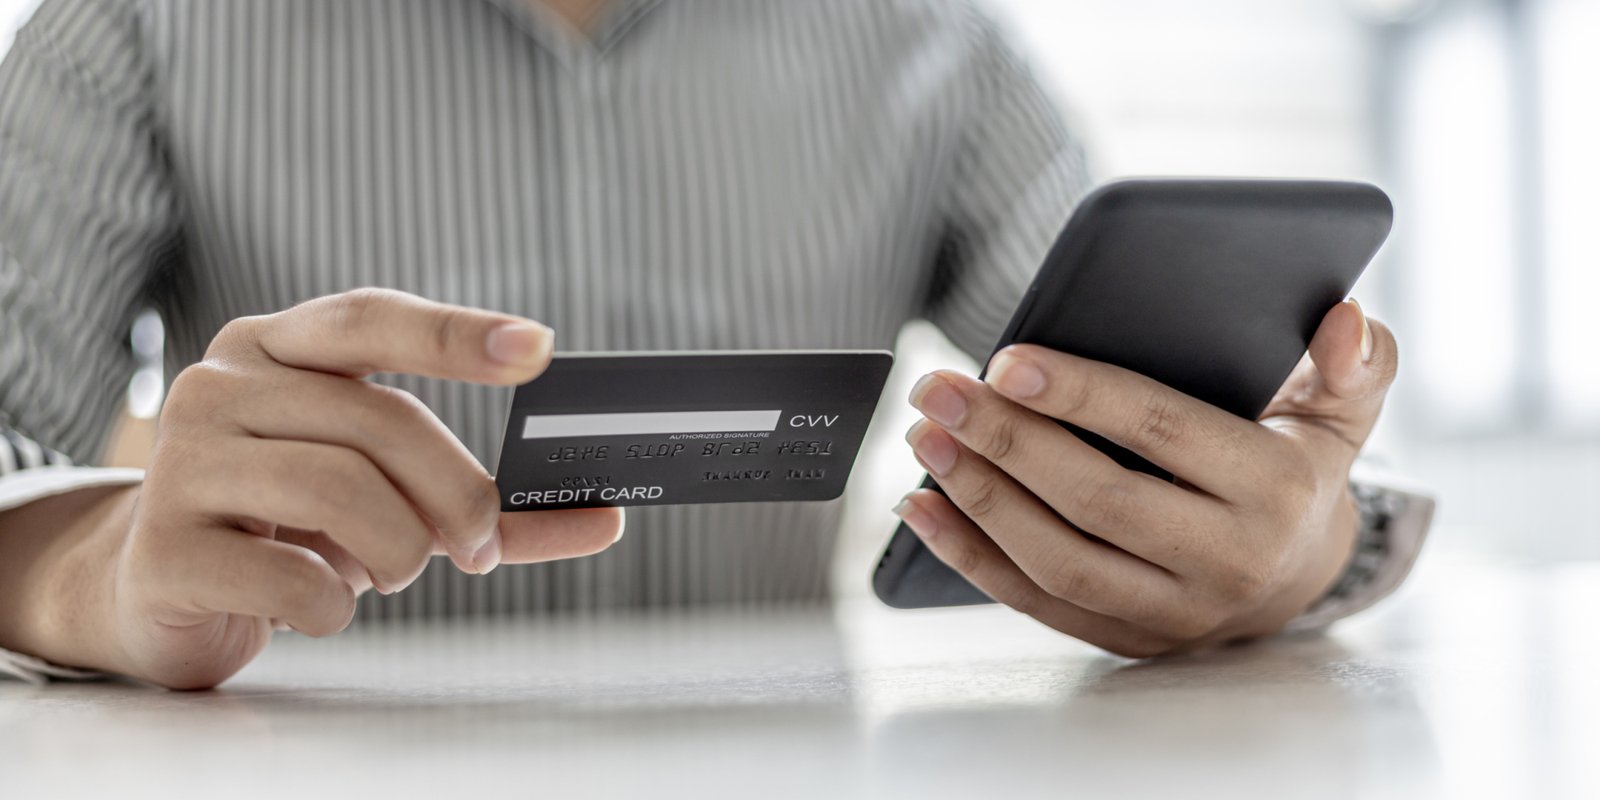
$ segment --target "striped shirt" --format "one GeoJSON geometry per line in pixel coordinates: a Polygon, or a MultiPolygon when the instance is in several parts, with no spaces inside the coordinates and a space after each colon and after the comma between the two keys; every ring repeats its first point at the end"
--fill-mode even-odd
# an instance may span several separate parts
{"type": "MultiPolygon", "coordinates": [[[[540,319],[557,330],[562,349],[888,348],[907,319],[929,317],[970,353],[984,355],[1087,179],[1081,149],[1025,66],[982,12],[957,0],[698,0],[618,2],[585,38],[526,0],[48,0],[18,35],[0,74],[0,409],[9,430],[85,463],[98,456],[133,364],[125,332],[142,306],[160,309],[168,330],[167,375],[196,361],[225,321],[355,287],[373,284],[540,319]]],[[[367,614],[577,609],[620,605],[784,601],[822,596],[838,509],[836,503],[651,508],[632,512],[625,541],[600,557],[469,578],[437,563],[412,592],[367,599],[367,614]]],[[[419,395],[482,461],[493,465],[509,396],[503,390],[400,376],[384,380],[419,395]]]]}
{"type": "MultiPolygon", "coordinates": [[[[585,37],[529,0],[45,0],[0,67],[0,380],[1,472],[63,459],[92,463],[103,447],[134,363],[126,331],[141,308],[158,308],[168,328],[167,375],[197,361],[224,322],[358,286],[389,286],[443,301],[523,314],[552,325],[564,350],[888,348],[908,319],[928,318],[974,357],[984,357],[1065,217],[1089,184],[1082,148],[1025,63],[982,9],[962,0],[618,0],[585,37]]],[[[364,616],[557,610],[718,602],[786,602],[822,597],[839,505],[833,503],[643,508],[630,512],[629,537],[599,557],[465,577],[439,561],[410,592],[363,598],[364,616]]],[[[417,394],[484,463],[494,464],[508,391],[404,376],[379,378],[417,394]]]]}

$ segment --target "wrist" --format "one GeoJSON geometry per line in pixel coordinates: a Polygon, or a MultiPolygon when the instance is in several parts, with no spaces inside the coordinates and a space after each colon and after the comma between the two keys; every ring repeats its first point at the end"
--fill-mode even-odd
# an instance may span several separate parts
{"type": "Polygon", "coordinates": [[[26,653],[66,666],[118,672],[124,661],[115,623],[114,584],[118,555],[130,523],[138,486],[93,487],[52,496],[0,514],[0,646],[26,653]]]}
{"type": "Polygon", "coordinates": [[[1324,540],[1328,549],[1318,574],[1320,579],[1313,582],[1317,589],[1307,602],[1301,612],[1318,602],[1337,586],[1356,554],[1361,524],[1359,504],[1347,485],[1329,515],[1329,521],[1324,540]]]}
{"type": "Polygon", "coordinates": [[[1355,552],[1359,523],[1359,512],[1353,495],[1346,489],[1325,516],[1325,527],[1307,534],[1308,540],[1299,567],[1279,590],[1274,592],[1239,624],[1228,628],[1218,641],[1258,639],[1276,634],[1319,602],[1339,582],[1355,552]]]}

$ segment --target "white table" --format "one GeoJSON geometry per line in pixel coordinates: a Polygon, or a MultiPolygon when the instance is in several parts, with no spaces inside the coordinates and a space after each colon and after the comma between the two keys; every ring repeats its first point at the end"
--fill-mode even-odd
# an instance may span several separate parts
{"type": "Polygon", "coordinates": [[[373,627],[319,642],[284,635],[254,664],[218,692],[177,693],[119,684],[0,687],[0,797],[90,793],[100,796],[526,796],[967,797],[1209,797],[1600,797],[1600,564],[1517,570],[1435,560],[1399,600],[1324,637],[1290,640],[1174,660],[1135,663],[1102,655],[997,608],[895,613],[862,600],[828,611],[637,616],[618,618],[373,627]]]}

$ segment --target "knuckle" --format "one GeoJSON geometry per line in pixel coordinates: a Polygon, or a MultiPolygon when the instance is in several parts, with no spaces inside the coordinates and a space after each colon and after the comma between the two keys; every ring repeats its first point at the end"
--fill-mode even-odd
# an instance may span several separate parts
{"type": "Polygon", "coordinates": [[[395,302],[401,293],[394,290],[375,287],[362,287],[326,297],[328,321],[336,335],[347,336],[359,335],[371,326],[383,308],[395,302]]]}
{"type": "Polygon", "coordinates": [[[263,318],[258,316],[247,316],[233,319],[224,324],[209,344],[205,357],[210,358],[224,356],[256,341],[259,333],[263,318]]]}
{"type": "Polygon", "coordinates": [[[1111,531],[1125,531],[1133,524],[1136,511],[1127,488],[1118,480],[1105,480],[1091,487],[1085,503],[1086,516],[1095,530],[1105,534],[1111,531]]]}
{"type": "Polygon", "coordinates": [[[203,418],[219,405],[228,390],[227,384],[231,377],[225,371],[205,361],[184,368],[172,381],[162,408],[162,415],[165,420],[187,423],[203,418]]]}
{"type": "Polygon", "coordinates": [[[1187,421],[1184,413],[1163,390],[1157,389],[1151,391],[1144,402],[1139,404],[1133,429],[1136,439],[1150,449],[1166,449],[1178,443],[1183,436],[1187,421]]]}
{"type": "Polygon", "coordinates": [[[168,391],[168,400],[188,402],[210,395],[208,390],[216,387],[221,377],[220,370],[203,361],[185,368],[177,375],[168,391]]]}
{"type": "Polygon", "coordinates": [[[1084,568],[1078,559],[1058,558],[1045,567],[1039,581],[1040,587],[1052,597],[1070,602],[1086,597],[1093,596],[1096,590],[1096,581],[1092,574],[1084,568]]]}
{"type": "MultiPolygon", "coordinates": [[[[374,329],[381,322],[384,309],[393,304],[404,294],[394,290],[371,287],[365,287],[327,296],[311,302],[317,303],[318,322],[327,329],[327,335],[330,339],[370,344],[364,350],[370,350],[375,337],[383,335],[374,329]]],[[[352,358],[349,367],[357,372],[366,373],[381,371],[383,365],[376,362],[375,357],[369,354],[364,358],[352,358]]]]}
{"type": "Polygon", "coordinates": [[[408,582],[423,569],[431,558],[433,553],[433,542],[427,535],[399,536],[394,549],[396,563],[389,569],[385,571],[385,579],[394,582],[408,582]]]}
{"type": "Polygon", "coordinates": [[[404,439],[420,425],[431,426],[434,418],[430,409],[417,397],[404,389],[368,382],[361,382],[358,397],[359,410],[353,415],[361,441],[380,452],[388,451],[405,444],[404,439]]]}
{"type": "Polygon", "coordinates": [[[430,423],[435,419],[432,410],[416,395],[404,389],[373,383],[367,385],[376,389],[384,404],[383,413],[414,421],[430,423]]]}
{"type": "Polygon", "coordinates": [[[1021,422],[1012,414],[995,415],[985,433],[982,453],[991,461],[998,464],[1009,462],[1016,452],[1022,437],[1021,422]]]}
{"type": "Polygon", "coordinates": [[[1095,400],[1095,380],[1064,380],[1060,389],[1052,387],[1052,391],[1058,392],[1059,413],[1061,418],[1069,420],[1082,419],[1095,400]]]}
{"type": "Polygon", "coordinates": [[[1025,616],[1038,618],[1048,610],[1051,598],[1042,590],[1032,587],[1028,587],[1009,593],[1002,601],[1015,611],[1025,616]]]}
{"type": "Polygon", "coordinates": [[[1108,478],[1103,480],[1087,482],[1081,491],[1081,512],[1077,515],[1099,532],[1110,532],[1128,530],[1135,524],[1140,508],[1134,498],[1132,488],[1125,478],[1108,478]]]}
{"type": "Polygon", "coordinates": [[[321,556],[308,549],[295,547],[285,551],[284,563],[286,568],[280,580],[283,594],[291,612],[305,613],[320,611],[330,598],[337,599],[338,593],[336,584],[343,584],[331,570],[321,556]]]}
{"type": "MultiPolygon", "coordinates": [[[[387,520],[398,523],[388,526],[382,556],[368,567],[385,584],[399,584],[410,581],[432,556],[433,542],[425,529],[395,516],[414,514],[408,504],[386,509],[383,515],[356,513],[355,508],[373,509],[373,503],[352,502],[358,498],[369,497],[375,487],[389,486],[388,478],[369,458],[356,451],[339,448],[329,453],[316,482],[316,502],[320,518],[327,519],[330,525],[357,528],[379,524],[378,520],[387,520]]],[[[383,502],[380,497],[372,501],[383,502]]]]}
{"type": "Polygon", "coordinates": [[[1235,606],[1249,603],[1262,595],[1271,584],[1269,571],[1264,564],[1251,560],[1239,560],[1224,568],[1218,574],[1216,583],[1219,595],[1227,606],[1235,606]]]}
{"type": "Polygon", "coordinates": [[[434,359],[443,360],[450,358],[457,350],[456,344],[460,338],[464,325],[471,318],[464,309],[444,307],[431,316],[428,335],[426,340],[429,352],[434,359]]]}
{"type": "Polygon", "coordinates": [[[991,518],[999,512],[1004,502],[998,481],[991,477],[986,477],[978,481],[966,494],[965,509],[969,516],[975,520],[982,520],[991,518]]]}
{"type": "Polygon", "coordinates": [[[977,572],[981,566],[983,559],[977,548],[963,544],[947,549],[943,557],[947,564],[954,570],[963,575],[971,575],[977,572]]]}
{"type": "Polygon", "coordinates": [[[205,394],[195,385],[208,379],[198,376],[203,367],[200,363],[185,368],[176,375],[167,389],[162,408],[162,416],[167,417],[182,412],[188,408],[200,397],[205,394]]]}

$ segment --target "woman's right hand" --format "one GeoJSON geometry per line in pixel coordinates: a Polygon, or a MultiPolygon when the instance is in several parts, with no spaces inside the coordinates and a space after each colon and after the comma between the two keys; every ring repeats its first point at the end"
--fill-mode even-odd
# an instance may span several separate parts
{"type": "Polygon", "coordinates": [[[515,316],[441,304],[392,290],[362,289],[309,301],[277,314],[237,319],[222,329],[201,362],[179,373],[163,406],[154,453],[142,485],[98,502],[74,545],[41,548],[59,561],[27,572],[48,583],[47,611],[16,646],[56,661],[126,674],[176,688],[210,687],[238,671],[265,647],[276,625],[318,637],[347,627],[358,595],[371,586],[390,594],[412,583],[434,554],[446,554],[463,571],[485,573],[499,564],[592,555],[618,540],[624,519],[619,509],[500,514],[497,486],[476,459],[418,399],[403,391],[361,380],[374,372],[398,372],[491,385],[514,385],[533,379],[548,366],[554,337],[549,328],[515,316]]]}

